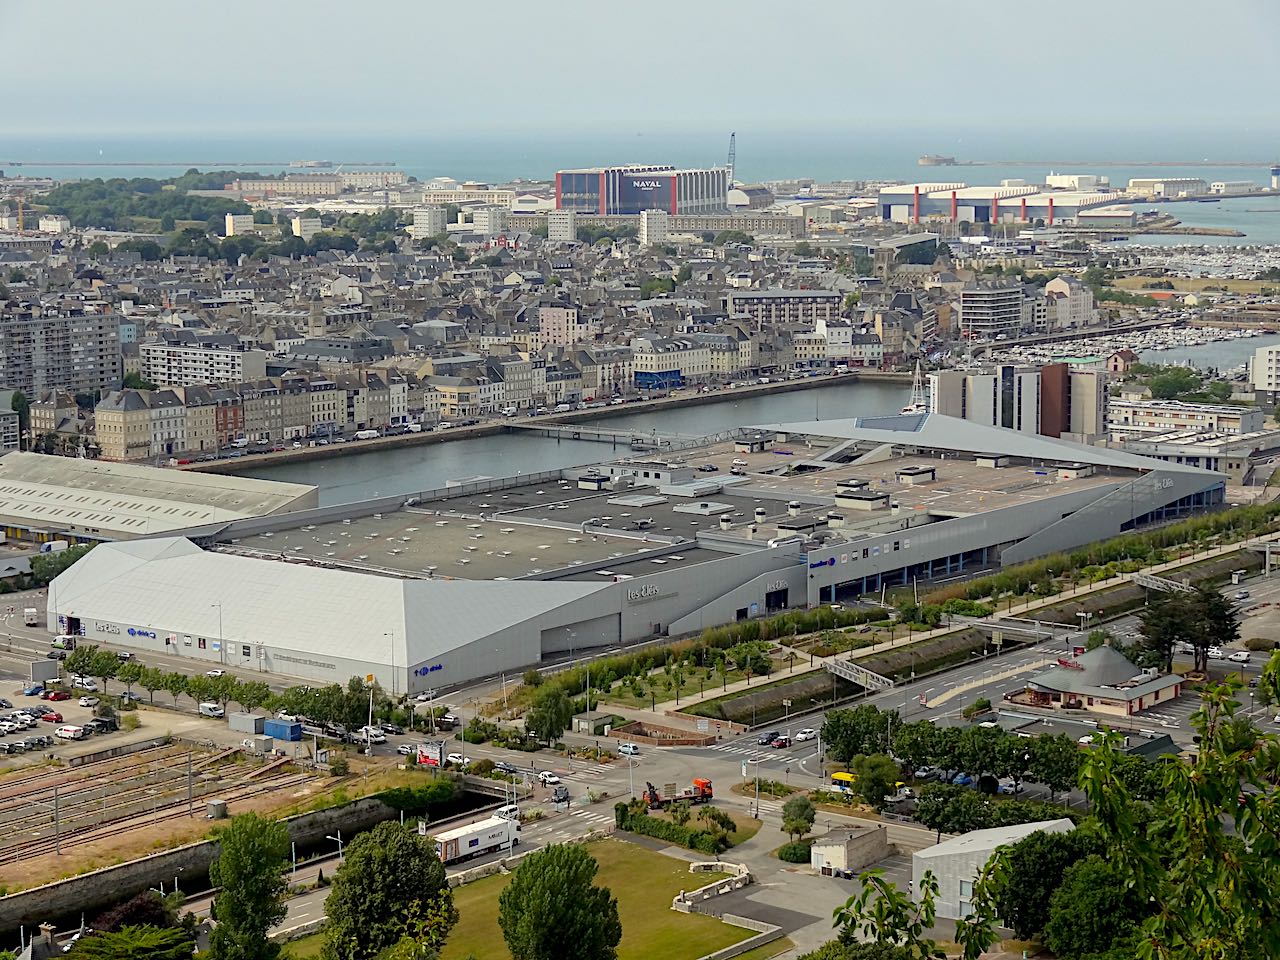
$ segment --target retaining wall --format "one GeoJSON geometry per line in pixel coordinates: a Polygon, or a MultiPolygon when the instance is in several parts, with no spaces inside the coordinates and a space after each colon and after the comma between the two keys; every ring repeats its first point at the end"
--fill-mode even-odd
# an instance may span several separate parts
{"type": "Polygon", "coordinates": [[[733,872],[727,880],[718,880],[692,891],[682,891],[672,900],[672,909],[682,913],[699,912],[697,908],[699,904],[723,895],[742,889],[754,881],[747,865],[718,862],[703,862],[690,864],[690,872],[724,872],[727,868],[733,872]]]}

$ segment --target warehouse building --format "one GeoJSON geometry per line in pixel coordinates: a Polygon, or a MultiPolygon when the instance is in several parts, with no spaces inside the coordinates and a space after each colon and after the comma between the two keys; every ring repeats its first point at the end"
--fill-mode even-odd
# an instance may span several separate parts
{"type": "Polygon", "coordinates": [[[60,540],[74,543],[133,539],[201,526],[313,508],[319,503],[315,486],[154,468],[153,467],[14,451],[0,457],[0,522],[7,539],[38,543],[60,540]]]}
{"type": "Polygon", "coordinates": [[[745,427],[735,439],[698,451],[699,466],[649,454],[605,464],[524,477],[461,482],[416,496],[313,509],[295,515],[209,524],[144,542],[102,545],[56,580],[47,607],[50,628],[102,641],[331,683],[370,673],[396,693],[441,688],[518,670],[563,653],[699,632],[714,625],[879,593],[883,587],[964,575],[1081,545],[1222,502],[1221,474],[987,426],[935,414],[745,427]]]}

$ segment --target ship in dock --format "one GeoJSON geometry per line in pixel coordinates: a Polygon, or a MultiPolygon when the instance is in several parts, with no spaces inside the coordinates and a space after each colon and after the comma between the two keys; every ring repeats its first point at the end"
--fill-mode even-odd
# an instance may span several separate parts
{"type": "Polygon", "coordinates": [[[325,160],[297,160],[289,162],[289,167],[294,168],[323,169],[330,169],[334,166],[333,162],[325,160]]]}
{"type": "Polygon", "coordinates": [[[927,154],[919,157],[917,162],[919,166],[953,166],[957,164],[956,158],[952,156],[933,154],[927,154]]]}

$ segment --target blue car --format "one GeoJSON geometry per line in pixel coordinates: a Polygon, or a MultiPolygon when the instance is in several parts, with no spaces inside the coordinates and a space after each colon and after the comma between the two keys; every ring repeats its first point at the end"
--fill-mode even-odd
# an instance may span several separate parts
{"type": "Polygon", "coordinates": [[[955,775],[951,781],[952,785],[969,786],[975,782],[974,778],[966,773],[962,772],[955,775]]]}
{"type": "Polygon", "coordinates": [[[44,688],[43,684],[36,683],[24,688],[22,692],[24,696],[38,696],[44,692],[44,688]]]}

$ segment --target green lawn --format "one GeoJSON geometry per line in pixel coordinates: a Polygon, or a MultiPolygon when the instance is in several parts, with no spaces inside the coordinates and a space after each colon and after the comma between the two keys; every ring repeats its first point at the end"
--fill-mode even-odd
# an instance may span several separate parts
{"type": "Polygon", "coordinates": [[[324,940],[324,933],[317,933],[289,943],[285,945],[282,954],[283,960],[315,960],[321,956],[324,940]]]}
{"type": "MultiPolygon", "coordinates": [[[[671,898],[682,890],[691,890],[716,880],[724,875],[689,873],[686,863],[622,841],[604,840],[591,844],[589,849],[600,865],[596,883],[610,888],[618,900],[623,936],[618,952],[618,960],[651,960],[654,956],[669,960],[692,960],[748,938],[753,933],[704,916],[676,913],[670,909],[671,898]]],[[[460,918],[441,956],[441,960],[462,960],[470,955],[479,960],[510,960],[497,920],[499,894],[510,878],[496,875],[456,889],[454,895],[460,918]]]]}
{"type": "MultiPolygon", "coordinates": [[[[660,670],[649,676],[642,684],[646,696],[638,697],[633,694],[631,686],[615,682],[609,691],[599,693],[600,701],[606,705],[611,702],[623,706],[647,709],[656,704],[674,703],[677,695],[673,684],[664,688],[661,682],[666,677],[660,670]]],[[[695,668],[687,671],[680,689],[680,699],[682,703],[690,697],[715,690],[745,679],[747,674],[735,669],[728,671],[723,678],[712,669],[709,679],[704,668],[695,668]]],[[[788,661],[775,658],[771,660],[771,671],[774,675],[787,669],[788,661]]],[[[768,678],[753,674],[753,682],[758,679],[762,682],[768,678]]],[[[803,661],[797,660],[797,666],[803,661]]]]}
{"type": "Polygon", "coordinates": [[[782,937],[741,954],[735,960],[770,960],[793,947],[794,943],[788,937],[782,937]]]}

